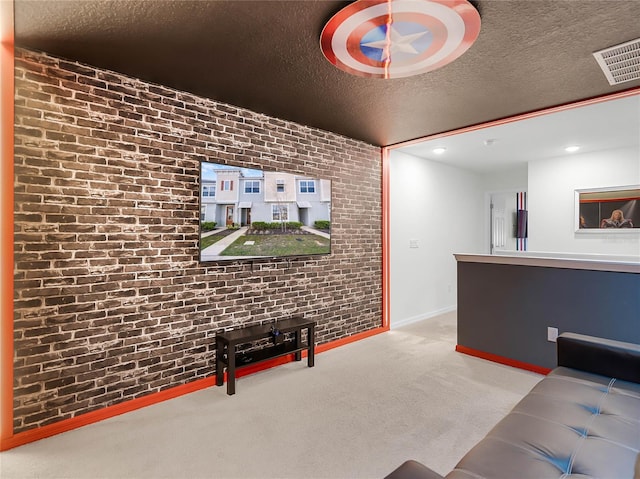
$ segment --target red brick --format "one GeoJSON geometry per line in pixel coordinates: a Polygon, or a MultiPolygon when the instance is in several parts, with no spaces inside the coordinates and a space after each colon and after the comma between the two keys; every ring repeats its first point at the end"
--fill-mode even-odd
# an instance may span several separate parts
{"type": "Polygon", "coordinates": [[[319,320],[316,342],[323,343],[377,327],[381,321],[381,287],[380,150],[360,142],[127,77],[34,52],[16,49],[17,84],[16,111],[16,251],[15,300],[16,369],[26,373],[14,390],[16,433],[213,375],[216,330],[270,321],[294,311],[319,320]],[[254,269],[248,262],[200,266],[197,261],[199,160],[224,161],[234,165],[286,171],[330,178],[334,189],[332,255],[318,259],[259,262],[254,269]]]}

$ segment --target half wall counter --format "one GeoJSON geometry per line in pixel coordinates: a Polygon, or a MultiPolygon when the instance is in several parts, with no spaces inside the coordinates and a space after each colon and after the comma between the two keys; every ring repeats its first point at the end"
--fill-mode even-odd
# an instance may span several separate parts
{"type": "Polygon", "coordinates": [[[457,351],[534,371],[544,373],[556,366],[556,344],[548,339],[548,328],[557,328],[558,333],[571,332],[636,343],[640,343],[640,258],[618,257],[607,257],[596,255],[568,255],[561,257],[546,253],[530,253],[526,255],[492,255],[456,254],[457,266],[457,351]]]}

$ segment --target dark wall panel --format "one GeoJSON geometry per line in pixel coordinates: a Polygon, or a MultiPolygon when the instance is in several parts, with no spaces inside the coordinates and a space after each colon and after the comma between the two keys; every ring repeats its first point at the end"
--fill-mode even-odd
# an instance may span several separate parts
{"type": "Polygon", "coordinates": [[[625,341],[640,343],[640,274],[465,262],[458,262],[458,345],[547,368],[556,367],[556,352],[555,343],[547,341],[547,327],[557,327],[560,333],[567,331],[625,341]]]}

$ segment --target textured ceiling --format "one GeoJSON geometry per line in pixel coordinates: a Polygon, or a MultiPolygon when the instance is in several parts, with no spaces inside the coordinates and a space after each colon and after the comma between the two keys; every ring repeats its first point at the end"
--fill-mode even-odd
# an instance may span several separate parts
{"type": "Polygon", "coordinates": [[[333,14],[351,2],[338,1],[72,0],[15,0],[15,44],[116,71],[263,113],[384,146],[484,122],[640,86],[640,80],[611,87],[592,56],[592,52],[640,37],[640,0],[474,0],[482,18],[482,27],[477,41],[463,56],[440,70],[408,78],[389,80],[359,78],[342,72],[325,60],[319,46],[320,31],[333,14]]]}

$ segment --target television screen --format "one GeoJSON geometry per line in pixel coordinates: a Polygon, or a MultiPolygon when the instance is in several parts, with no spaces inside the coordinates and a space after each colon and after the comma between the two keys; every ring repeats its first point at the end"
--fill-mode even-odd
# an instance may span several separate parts
{"type": "Polygon", "coordinates": [[[234,260],[319,255],[330,254],[331,204],[331,180],[295,174],[246,168],[202,161],[200,168],[200,261],[213,262],[234,260]]]}

